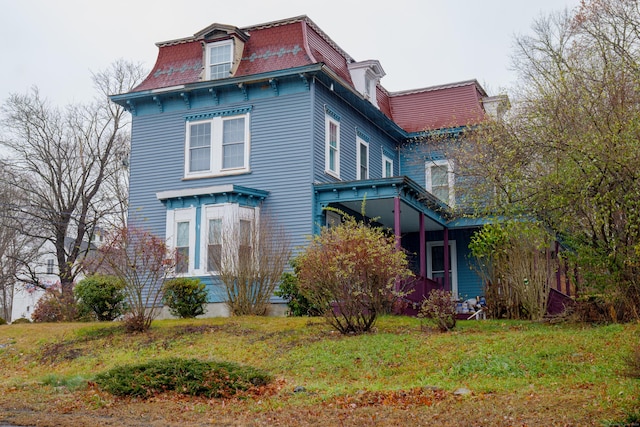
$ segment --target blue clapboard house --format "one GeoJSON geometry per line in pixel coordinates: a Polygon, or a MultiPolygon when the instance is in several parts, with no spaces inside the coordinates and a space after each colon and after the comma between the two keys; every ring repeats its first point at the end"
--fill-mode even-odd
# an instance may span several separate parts
{"type": "MultiPolygon", "coordinates": [[[[396,235],[399,242],[409,253],[422,290],[441,285],[463,298],[482,294],[482,283],[470,266],[468,248],[470,237],[479,223],[454,217],[452,208],[456,206],[456,182],[453,162],[436,153],[427,159],[410,155],[420,151],[399,149],[432,129],[455,135],[469,125],[480,123],[487,115],[504,106],[505,97],[489,97],[476,80],[390,93],[380,84],[385,72],[378,60],[355,61],[306,15],[244,28],[216,23],[186,38],[158,43],[158,60],[148,77],[131,92],[112,96],[113,101],[126,107],[133,117],[130,164],[130,220],[161,236],[187,260],[179,266],[180,275],[199,277],[214,288],[213,271],[206,254],[214,248],[221,225],[235,222],[239,226],[254,219],[260,210],[268,211],[286,229],[294,247],[304,246],[308,236],[319,231],[321,226],[340,219],[338,214],[324,210],[328,205],[349,213],[359,213],[366,198],[366,214],[396,235]]],[[[220,302],[216,292],[211,291],[212,303],[220,302]]]]}

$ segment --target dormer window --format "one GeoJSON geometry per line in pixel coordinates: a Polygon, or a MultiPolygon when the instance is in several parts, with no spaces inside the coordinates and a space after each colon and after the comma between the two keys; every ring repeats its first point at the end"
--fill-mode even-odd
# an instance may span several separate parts
{"type": "Polygon", "coordinates": [[[233,40],[226,40],[220,42],[210,43],[206,45],[207,80],[212,80],[226,78],[230,76],[233,62],[233,40]]]}
{"type": "Polygon", "coordinates": [[[370,99],[371,99],[371,93],[372,79],[368,71],[367,73],[365,73],[364,93],[365,98],[370,99]]]}
{"type": "Polygon", "coordinates": [[[374,106],[378,107],[376,95],[376,87],[385,73],[378,60],[368,60],[366,61],[349,63],[348,67],[355,89],[362,94],[365,99],[369,100],[374,106]]]}

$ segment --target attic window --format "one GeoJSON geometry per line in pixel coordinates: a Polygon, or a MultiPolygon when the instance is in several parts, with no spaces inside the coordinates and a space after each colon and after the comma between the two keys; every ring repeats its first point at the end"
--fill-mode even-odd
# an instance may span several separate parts
{"type": "Polygon", "coordinates": [[[369,72],[368,71],[365,75],[364,93],[365,98],[370,99],[371,97],[371,86],[372,80],[371,76],[369,72]]]}
{"type": "Polygon", "coordinates": [[[210,43],[206,45],[206,61],[207,65],[206,76],[208,80],[220,79],[229,77],[231,72],[233,57],[233,40],[227,40],[220,42],[210,43]]]}

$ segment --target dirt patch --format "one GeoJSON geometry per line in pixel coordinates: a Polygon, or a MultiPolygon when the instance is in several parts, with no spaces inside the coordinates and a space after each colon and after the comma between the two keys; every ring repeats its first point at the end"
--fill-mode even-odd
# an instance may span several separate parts
{"type": "Polygon", "coordinates": [[[85,349],[76,347],[76,343],[72,341],[73,342],[48,343],[41,346],[40,351],[37,356],[38,361],[41,363],[57,363],[63,361],[70,361],[82,356],[86,353],[85,349]]]}

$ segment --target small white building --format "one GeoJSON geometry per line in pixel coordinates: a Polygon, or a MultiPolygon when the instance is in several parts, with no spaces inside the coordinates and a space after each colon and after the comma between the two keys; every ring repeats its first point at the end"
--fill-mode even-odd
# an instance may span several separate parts
{"type": "MultiPolygon", "coordinates": [[[[31,319],[35,307],[40,299],[44,296],[46,291],[40,287],[22,282],[17,282],[14,287],[11,318],[6,320],[14,321],[21,318],[31,319]]],[[[40,255],[36,261],[34,261],[30,267],[37,277],[39,282],[48,288],[60,285],[59,272],[55,252],[55,248],[51,242],[47,241],[40,249],[40,255]]],[[[92,248],[99,247],[103,242],[104,234],[96,232],[93,236],[92,248]]],[[[66,242],[67,246],[73,245],[73,240],[67,237],[66,242]]],[[[80,274],[78,280],[82,279],[84,275],[80,274]]],[[[86,243],[83,243],[84,249],[86,249],[86,243]]]]}

